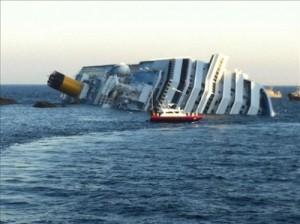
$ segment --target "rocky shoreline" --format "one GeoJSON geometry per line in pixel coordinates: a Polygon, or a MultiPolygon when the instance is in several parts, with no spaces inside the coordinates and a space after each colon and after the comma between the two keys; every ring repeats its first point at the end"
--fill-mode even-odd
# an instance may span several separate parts
{"type": "Polygon", "coordinates": [[[2,97],[0,97],[0,106],[6,105],[17,104],[17,101],[14,99],[2,97]]]}
{"type": "Polygon", "coordinates": [[[47,101],[37,101],[33,106],[33,107],[40,108],[52,108],[57,107],[57,105],[49,102],[47,101]]]}
{"type": "MultiPolygon", "coordinates": [[[[47,101],[43,101],[44,100],[40,101],[36,101],[33,105],[33,107],[40,108],[54,108],[60,106],[58,105],[47,101]]],[[[11,98],[1,97],[0,98],[0,106],[16,104],[18,103],[17,100],[11,98]]]]}

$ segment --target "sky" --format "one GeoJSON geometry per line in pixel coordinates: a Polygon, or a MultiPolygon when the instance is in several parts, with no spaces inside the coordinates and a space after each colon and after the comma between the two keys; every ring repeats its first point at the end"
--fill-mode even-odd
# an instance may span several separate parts
{"type": "Polygon", "coordinates": [[[300,2],[289,2],[283,1],[269,2],[215,1],[209,2],[183,1],[179,2],[137,1],[128,2],[74,1],[34,1],[30,2],[20,1],[1,1],[1,84],[46,84],[49,75],[52,71],[57,70],[67,75],[74,76],[82,66],[121,63],[137,63],[143,60],[158,58],[188,57],[208,62],[213,53],[222,53],[230,56],[227,68],[231,70],[238,68],[248,74],[250,79],[266,85],[295,85],[300,84],[300,2]]]}

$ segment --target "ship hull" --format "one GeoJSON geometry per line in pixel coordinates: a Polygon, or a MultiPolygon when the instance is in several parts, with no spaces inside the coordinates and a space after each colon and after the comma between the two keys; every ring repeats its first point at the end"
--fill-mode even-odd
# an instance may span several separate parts
{"type": "Polygon", "coordinates": [[[123,63],[116,65],[85,66],[79,72],[74,80],[58,72],[52,73],[48,81],[49,86],[62,92],[62,96],[63,102],[68,103],[80,102],[82,103],[103,106],[107,105],[121,110],[148,111],[152,108],[158,107],[163,104],[172,104],[176,107],[180,107],[187,113],[205,114],[256,115],[265,115],[272,116],[276,113],[274,113],[270,97],[266,95],[266,92],[263,86],[249,79],[248,75],[237,69],[231,71],[226,68],[228,57],[221,54],[213,54],[209,62],[185,58],[174,58],[143,61],[136,64],[127,65],[123,63]]]}

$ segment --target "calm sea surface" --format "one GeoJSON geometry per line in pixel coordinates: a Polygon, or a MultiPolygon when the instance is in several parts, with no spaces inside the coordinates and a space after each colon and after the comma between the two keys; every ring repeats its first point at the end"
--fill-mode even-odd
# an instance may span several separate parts
{"type": "MultiPolygon", "coordinates": [[[[59,93],[45,86],[1,86],[1,95],[17,99],[19,103],[1,107],[1,162],[0,217],[1,223],[286,223],[300,223],[300,102],[290,102],[285,98],[273,101],[277,116],[273,118],[252,116],[208,116],[202,121],[190,124],[154,124],[147,122],[148,114],[104,109],[95,106],[77,105],[48,109],[33,108],[32,104],[38,100],[48,100],[52,102],[59,102],[59,93]]],[[[285,94],[294,88],[282,87],[280,90],[285,94]]]]}

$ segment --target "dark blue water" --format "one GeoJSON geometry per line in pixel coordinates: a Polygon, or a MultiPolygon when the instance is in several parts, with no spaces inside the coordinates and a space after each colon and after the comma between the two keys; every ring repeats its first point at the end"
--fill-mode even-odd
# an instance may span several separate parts
{"type": "MultiPolygon", "coordinates": [[[[58,93],[44,86],[1,86],[1,95],[18,99],[19,104],[1,107],[1,207],[0,219],[2,223],[300,223],[300,102],[289,102],[286,98],[274,101],[274,107],[278,114],[275,118],[238,116],[207,116],[205,120],[191,124],[152,124],[146,121],[148,117],[146,113],[134,113],[81,105],[45,109],[33,108],[32,104],[37,100],[46,100],[59,102],[58,93]]],[[[280,88],[286,94],[292,88],[280,88]]]]}

